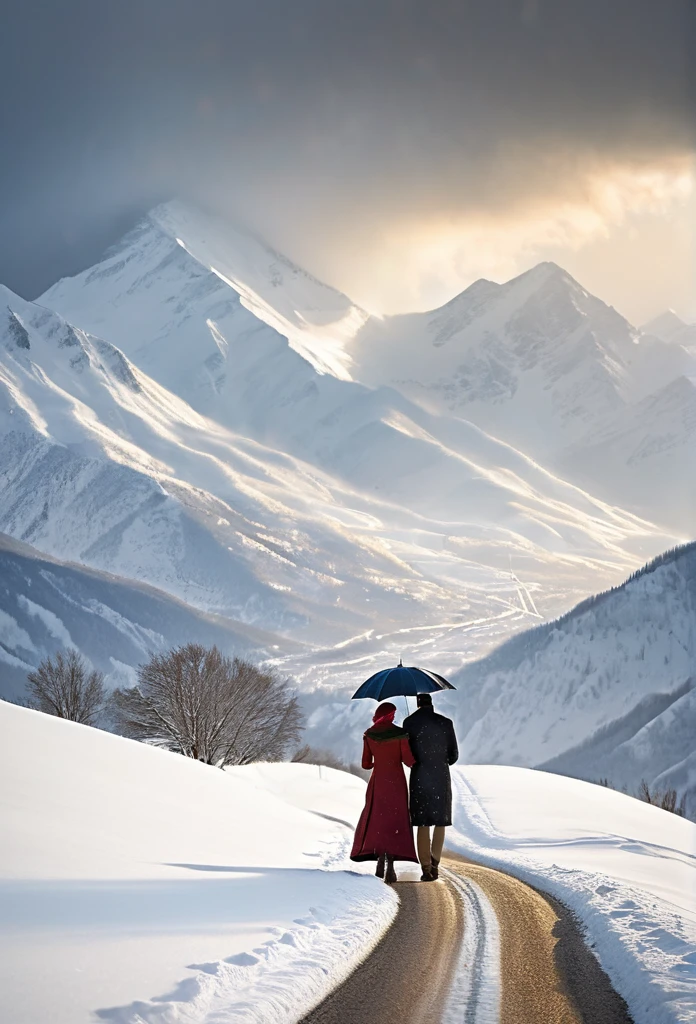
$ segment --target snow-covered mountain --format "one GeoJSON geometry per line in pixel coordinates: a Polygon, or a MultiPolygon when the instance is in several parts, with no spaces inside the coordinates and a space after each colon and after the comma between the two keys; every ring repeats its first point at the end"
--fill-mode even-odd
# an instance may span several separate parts
{"type": "MultiPolygon", "coordinates": [[[[352,485],[382,491],[382,465],[399,459],[393,427],[436,442],[476,463],[478,441],[461,416],[545,465],[562,466],[573,482],[594,493],[592,476],[565,459],[567,447],[592,447],[596,435],[617,430],[619,422],[636,416],[636,406],[683,376],[696,375],[696,356],[676,341],[637,330],[553,263],[545,263],[503,285],[481,280],[437,311],[384,318],[370,317],[333,288],[324,285],[250,235],[175,201],[156,208],[94,268],[55,284],[40,300],[74,323],[117,344],[141,369],[203,414],[256,439],[348,477],[352,485]],[[380,452],[365,461],[361,442],[379,433],[380,452]],[[342,386],[352,377],[371,389],[342,386]]],[[[597,492],[610,502],[660,519],[682,534],[691,532],[681,513],[664,518],[661,501],[636,502],[630,467],[619,460],[619,473],[597,473],[597,492]]],[[[651,464],[668,490],[680,486],[673,459],[656,453],[651,464]]],[[[642,434],[647,446],[667,452],[659,437],[642,434]]],[[[434,492],[427,483],[415,489],[424,502],[434,492]]],[[[669,429],[666,407],[656,430],[669,429]]],[[[414,464],[423,473],[422,450],[414,464]]]]}
{"type": "Polygon", "coordinates": [[[659,315],[644,325],[641,329],[646,333],[655,336],[666,342],[682,346],[696,356],[696,324],[687,324],[670,309],[659,315]]]}
{"type": "Polygon", "coordinates": [[[253,350],[280,335],[320,371],[347,378],[349,358],[344,345],[367,319],[367,314],[334,288],[327,286],[249,233],[175,201],[157,207],[113,247],[102,262],[73,278],[63,279],[48,290],[39,301],[87,329],[116,343],[144,370],[177,394],[182,394],[197,407],[196,391],[222,393],[227,375],[235,372],[226,347],[235,338],[253,350]],[[274,329],[265,333],[264,324],[274,329]]]}
{"type": "Polygon", "coordinates": [[[314,640],[332,635],[329,620],[341,621],[336,641],[366,625],[365,602],[394,613],[400,604],[412,605],[414,589],[437,604],[440,588],[394,556],[359,511],[347,511],[340,485],[278,451],[265,448],[198,416],[191,408],[141,373],[113,346],[68,324],[55,314],[4,292],[5,316],[1,375],[3,450],[0,522],[2,530],[51,554],[156,585],[199,607],[272,628],[296,629],[312,620],[314,640]]]}
{"type": "Polygon", "coordinates": [[[653,518],[688,537],[696,532],[696,377],[681,376],[635,404],[624,408],[612,418],[591,430],[577,442],[561,453],[555,462],[563,476],[589,488],[609,501],[620,494],[625,505],[647,517],[653,518]]]}
{"type": "Polygon", "coordinates": [[[515,764],[541,767],[591,780],[606,777],[616,786],[626,785],[633,792],[643,778],[659,786],[670,777],[689,798],[691,813],[696,813],[696,779],[693,774],[694,742],[696,735],[696,542],[656,559],[618,588],[585,601],[566,616],[512,638],[487,657],[464,667],[452,680],[459,689],[449,702],[457,721],[463,758],[470,762],[515,764]]]}
{"type": "Polygon", "coordinates": [[[103,673],[110,685],[132,682],[135,669],[152,653],[178,645],[183,638],[209,646],[216,644],[221,650],[261,660],[294,653],[301,647],[298,643],[233,620],[200,612],[157,589],[45,555],[33,548],[0,533],[0,697],[21,697],[27,675],[46,656],[74,645],[103,673]]]}
{"type": "MultiPolygon", "coordinates": [[[[99,267],[58,283],[40,300],[90,331],[103,333],[153,378],[192,405],[200,413],[265,444],[280,448],[347,481],[351,486],[442,520],[465,518],[478,526],[512,525],[509,505],[504,509],[494,496],[515,491],[514,503],[531,489],[548,493],[553,501],[581,505],[594,517],[599,511],[596,505],[551,476],[510,446],[498,443],[467,422],[454,417],[430,414],[392,388],[370,388],[323,373],[289,345],[285,337],[250,313],[238,291],[272,290],[263,274],[251,273],[242,281],[237,267],[234,288],[192,254],[194,247],[205,248],[205,261],[211,261],[217,251],[208,238],[198,241],[212,226],[189,215],[178,203],[156,209],[99,267]],[[186,249],[176,232],[187,233],[186,249]]],[[[295,282],[306,283],[299,271],[276,285],[277,308],[286,312],[295,300],[295,282]]],[[[218,254],[229,274],[235,238],[218,254]]],[[[326,307],[337,300],[329,289],[326,307]]],[[[252,262],[243,254],[237,264],[252,262]]]]}
{"type": "Polygon", "coordinates": [[[681,347],[641,333],[612,308],[590,294],[566,272],[553,263],[543,263],[503,285],[481,279],[437,311],[369,320],[357,335],[351,349],[355,362],[355,375],[372,383],[391,383],[428,406],[462,415],[531,455],[542,458],[586,433],[594,424],[696,367],[693,358],[681,347]]]}
{"type": "MultiPolygon", "coordinates": [[[[466,422],[433,416],[396,393],[321,374],[269,326],[257,325],[251,369],[244,363],[245,338],[230,333],[232,403],[229,415],[239,426],[236,432],[202,415],[144,373],[116,347],[37,304],[28,303],[4,289],[0,317],[3,458],[1,466],[0,529],[52,555],[154,585],[196,607],[286,634],[312,646],[312,653],[279,660],[298,679],[348,688],[356,667],[431,645],[450,669],[531,619],[563,610],[600,579],[607,585],[671,539],[650,525],[590,497],[466,422]],[[256,380],[257,418],[253,419],[256,380]]],[[[195,354],[196,317],[187,309],[195,354]]]]}

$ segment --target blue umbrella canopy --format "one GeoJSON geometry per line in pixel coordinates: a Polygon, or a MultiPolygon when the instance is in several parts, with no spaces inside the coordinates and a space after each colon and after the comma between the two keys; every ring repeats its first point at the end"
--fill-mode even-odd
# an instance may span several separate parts
{"type": "Polygon", "coordinates": [[[405,667],[400,662],[398,666],[377,672],[362,684],[351,699],[371,698],[380,701],[396,696],[412,696],[422,693],[431,693],[444,690],[455,690],[454,686],[441,676],[431,671],[415,667],[405,667]]]}

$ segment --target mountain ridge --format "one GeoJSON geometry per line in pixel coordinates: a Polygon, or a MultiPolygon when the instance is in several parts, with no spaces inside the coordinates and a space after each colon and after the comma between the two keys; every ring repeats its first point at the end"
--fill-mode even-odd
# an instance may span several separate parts
{"type": "Polygon", "coordinates": [[[300,646],[295,642],[227,618],[204,613],[147,584],[55,558],[5,534],[0,534],[0,666],[0,698],[22,698],[26,676],[43,658],[75,644],[96,669],[105,673],[107,686],[134,681],[136,669],[151,654],[178,645],[183,638],[208,645],[216,644],[224,653],[245,655],[257,659],[269,658],[281,648],[290,653],[300,646]]]}
{"type": "MultiPolygon", "coordinates": [[[[460,725],[462,754],[469,760],[484,763],[516,763],[592,780],[606,775],[613,784],[635,790],[643,777],[650,784],[681,764],[692,749],[696,718],[696,541],[673,549],[652,560],[618,586],[587,599],[566,614],[511,638],[483,659],[468,664],[452,678],[460,692],[447,703],[460,725]]],[[[696,813],[696,783],[681,784],[691,814],[696,813]]]]}
{"type": "Polygon", "coordinates": [[[643,326],[642,330],[649,334],[653,334],[666,342],[683,346],[696,355],[696,324],[685,323],[672,309],[668,309],[654,318],[643,326]]]}

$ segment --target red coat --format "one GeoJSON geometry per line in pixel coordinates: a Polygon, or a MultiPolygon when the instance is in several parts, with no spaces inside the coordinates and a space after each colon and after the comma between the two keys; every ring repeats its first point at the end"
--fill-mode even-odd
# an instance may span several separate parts
{"type": "Polygon", "coordinates": [[[364,769],[373,769],[367,790],[366,803],[357,826],[351,857],[354,861],[375,860],[382,854],[388,854],[396,860],[417,861],[409,814],[407,785],[402,763],[410,767],[415,763],[406,731],[389,723],[375,726],[365,733],[362,763],[364,769]]]}

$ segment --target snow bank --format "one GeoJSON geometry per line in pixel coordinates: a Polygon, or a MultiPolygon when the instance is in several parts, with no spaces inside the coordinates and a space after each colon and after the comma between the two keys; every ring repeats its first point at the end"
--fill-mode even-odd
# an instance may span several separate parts
{"type": "Polygon", "coordinates": [[[577,914],[586,929],[587,938],[620,994],[626,999],[637,1024],[670,1024],[695,1019],[696,1007],[696,824],[614,791],[580,781],[534,770],[499,766],[472,766],[453,770],[455,828],[449,831],[449,847],[489,865],[504,869],[559,898],[577,914]]]}
{"type": "Polygon", "coordinates": [[[364,782],[344,773],[308,765],[274,765],[222,771],[172,754],[0,702],[0,807],[3,841],[0,851],[0,1018],[16,1024],[81,1024],[98,1019],[127,1024],[214,1021],[250,1024],[294,1021],[343,979],[379,938],[394,917],[397,902],[394,892],[367,874],[370,868],[346,871],[354,823],[364,800],[364,782]]]}

